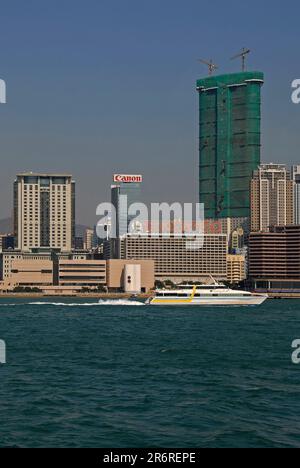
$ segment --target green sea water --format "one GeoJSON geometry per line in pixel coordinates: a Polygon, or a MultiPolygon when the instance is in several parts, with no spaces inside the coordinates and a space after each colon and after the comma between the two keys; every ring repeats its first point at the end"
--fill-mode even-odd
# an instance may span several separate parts
{"type": "Polygon", "coordinates": [[[7,348],[7,363],[0,366],[0,447],[6,447],[231,447],[300,447],[300,367],[291,362],[292,341],[300,337],[300,301],[269,300],[263,306],[244,308],[153,307],[116,302],[108,303],[77,299],[47,299],[39,301],[20,299],[0,299],[0,339],[5,340],[7,348]]]}

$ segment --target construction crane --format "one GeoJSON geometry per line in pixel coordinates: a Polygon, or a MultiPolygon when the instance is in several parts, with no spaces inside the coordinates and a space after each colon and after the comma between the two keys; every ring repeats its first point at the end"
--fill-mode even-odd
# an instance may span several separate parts
{"type": "Polygon", "coordinates": [[[214,71],[218,69],[218,66],[216,64],[215,65],[211,59],[208,63],[208,61],[202,59],[198,59],[198,61],[208,66],[209,74],[209,76],[212,76],[214,71]]]}
{"type": "Polygon", "coordinates": [[[244,73],[246,66],[246,59],[247,55],[252,51],[249,49],[243,48],[241,52],[238,54],[232,57],[231,60],[234,60],[238,58],[242,58],[242,70],[244,73]]]}

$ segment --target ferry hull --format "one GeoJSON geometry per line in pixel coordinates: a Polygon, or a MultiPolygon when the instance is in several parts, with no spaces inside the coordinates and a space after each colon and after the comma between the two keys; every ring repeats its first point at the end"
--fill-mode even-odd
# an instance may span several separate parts
{"type": "Polygon", "coordinates": [[[227,297],[229,298],[224,297],[216,298],[218,297],[210,298],[194,298],[191,300],[186,300],[163,298],[158,299],[154,298],[149,301],[149,305],[154,306],[257,306],[263,304],[269,296],[261,295],[254,295],[247,297],[241,298],[227,297]]]}

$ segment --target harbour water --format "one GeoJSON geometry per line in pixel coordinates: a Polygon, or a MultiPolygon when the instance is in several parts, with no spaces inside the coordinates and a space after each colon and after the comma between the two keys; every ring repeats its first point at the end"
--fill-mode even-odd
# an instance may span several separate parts
{"type": "Polygon", "coordinates": [[[108,303],[75,298],[63,300],[0,299],[0,338],[6,342],[7,364],[0,366],[0,447],[267,447],[300,447],[300,366],[291,363],[292,341],[300,337],[300,300],[270,300],[260,307],[239,308],[149,307],[141,305],[129,305],[122,301],[108,303]]]}

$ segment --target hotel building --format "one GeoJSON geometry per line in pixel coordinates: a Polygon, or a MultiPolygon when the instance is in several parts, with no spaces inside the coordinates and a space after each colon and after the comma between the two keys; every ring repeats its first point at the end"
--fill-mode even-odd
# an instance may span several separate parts
{"type": "Polygon", "coordinates": [[[162,280],[169,279],[177,283],[184,281],[194,280],[196,281],[211,275],[218,279],[223,280],[227,278],[227,254],[228,244],[226,234],[213,234],[204,236],[204,243],[202,236],[177,236],[171,234],[167,236],[160,234],[156,235],[146,234],[132,234],[120,239],[120,250],[121,258],[128,260],[154,260],[156,279],[162,280]],[[199,248],[187,248],[187,243],[191,245],[198,242],[199,248]]]}
{"type": "Polygon", "coordinates": [[[75,183],[72,179],[72,175],[54,174],[53,175],[38,173],[25,173],[18,174],[14,186],[14,227],[16,242],[16,248],[22,251],[30,251],[31,249],[42,248],[58,249],[62,251],[71,251],[74,245],[75,237],[75,183]]]}

